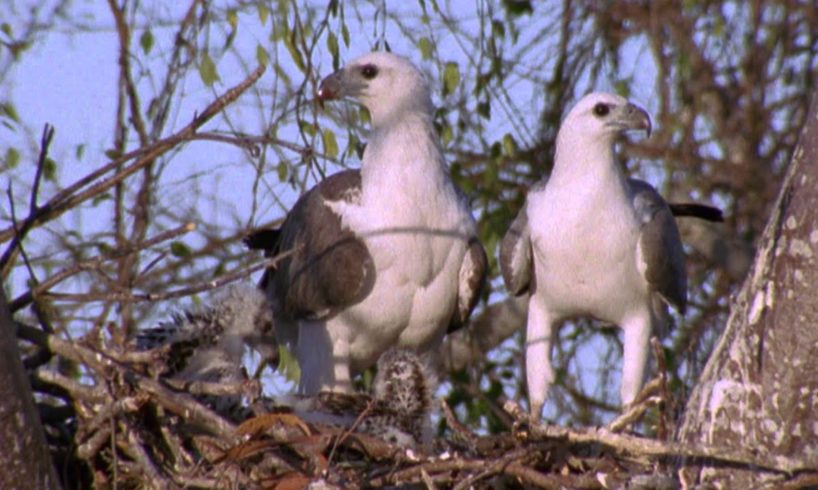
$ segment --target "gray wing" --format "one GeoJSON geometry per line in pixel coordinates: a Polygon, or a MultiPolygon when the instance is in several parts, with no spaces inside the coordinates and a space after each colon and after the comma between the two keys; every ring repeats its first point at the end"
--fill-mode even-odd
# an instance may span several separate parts
{"type": "Polygon", "coordinates": [[[533,265],[531,254],[530,232],[525,204],[511,224],[501,243],[499,260],[502,275],[505,284],[510,293],[516,296],[522,295],[531,288],[532,269],[533,265]]]}
{"type": "Polygon", "coordinates": [[[637,258],[639,267],[652,290],[657,291],[665,301],[672,305],[681,313],[685,313],[687,298],[687,286],[684,251],[674,217],[668,205],[653,187],[643,181],[636,179],[629,179],[632,200],[636,213],[642,224],[638,243],[637,258]]]}
{"type": "Polygon", "coordinates": [[[375,266],[366,244],[352,232],[342,227],[341,219],[326,202],[345,200],[351,203],[360,198],[361,180],[359,170],[346,170],[328,177],[301,197],[287,216],[277,235],[273,234],[277,241],[271,248],[274,252],[292,251],[291,255],[283,259],[267,280],[267,288],[276,310],[291,318],[323,318],[360,301],[369,294],[375,282],[375,266]]]}
{"type": "Polygon", "coordinates": [[[485,250],[480,242],[476,237],[472,237],[469,241],[468,247],[459,271],[458,286],[457,306],[447,331],[449,334],[465,325],[480,297],[486,279],[488,264],[487,256],[485,250]]]}

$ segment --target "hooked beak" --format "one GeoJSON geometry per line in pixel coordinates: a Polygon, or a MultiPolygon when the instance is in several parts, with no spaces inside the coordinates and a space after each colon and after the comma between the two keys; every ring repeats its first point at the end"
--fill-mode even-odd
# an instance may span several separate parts
{"type": "Polygon", "coordinates": [[[322,103],[327,100],[335,100],[341,98],[343,95],[343,71],[340,70],[333,73],[322,80],[317,91],[317,99],[322,103]]]}
{"type": "Polygon", "coordinates": [[[622,109],[621,116],[617,118],[623,129],[645,130],[647,138],[651,135],[652,125],[649,114],[642,108],[632,103],[627,103],[622,109]]]}
{"type": "Polygon", "coordinates": [[[364,81],[352,71],[343,68],[322,79],[316,94],[318,102],[323,106],[324,101],[332,100],[336,100],[347,97],[356,97],[362,95],[368,84],[364,81]]]}

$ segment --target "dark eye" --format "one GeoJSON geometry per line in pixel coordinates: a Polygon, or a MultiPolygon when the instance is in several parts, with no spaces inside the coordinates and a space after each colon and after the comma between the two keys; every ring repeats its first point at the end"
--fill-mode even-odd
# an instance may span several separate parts
{"type": "Polygon", "coordinates": [[[599,103],[594,106],[593,111],[594,114],[599,117],[603,117],[609,114],[610,110],[610,107],[606,104],[603,103],[599,103]]]}
{"type": "Polygon", "coordinates": [[[361,69],[361,73],[364,78],[370,80],[376,77],[378,73],[378,70],[376,66],[370,64],[366,64],[361,69]]]}

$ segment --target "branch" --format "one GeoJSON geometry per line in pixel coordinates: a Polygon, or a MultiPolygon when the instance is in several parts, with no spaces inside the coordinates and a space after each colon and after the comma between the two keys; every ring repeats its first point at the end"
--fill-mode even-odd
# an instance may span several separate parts
{"type": "Polygon", "coordinates": [[[123,247],[104,257],[99,256],[78,262],[72,266],[65,268],[16,298],[10,304],[11,311],[15,312],[31,303],[33,298],[65,280],[81,272],[97,269],[104,263],[132,253],[139,252],[164,241],[172,239],[196,229],[196,225],[191,222],[159,234],[152,238],[131,246],[123,247]]]}
{"type": "MultiPolygon", "coordinates": [[[[266,67],[262,65],[252,72],[246,79],[226,92],[205,108],[201,114],[194,117],[193,121],[173,135],[150,145],[127,153],[85,176],[52,197],[48,202],[31,213],[22,223],[22,227],[33,227],[54,219],[83,202],[101,194],[149,164],[181,143],[190,140],[199,128],[237,98],[261,77],[266,67]],[[112,170],[133,159],[138,159],[134,163],[123,168],[115,174],[82,191],[87,186],[112,170]]],[[[15,228],[12,226],[0,232],[0,242],[7,241],[16,235],[15,228]]]]}
{"type": "Polygon", "coordinates": [[[762,458],[745,451],[724,447],[666,442],[635,436],[614,433],[605,428],[572,429],[541,423],[530,418],[515,402],[508,400],[503,407],[519,422],[527,424],[534,436],[543,439],[560,439],[573,444],[590,443],[598,443],[619,451],[641,456],[664,457],[674,457],[678,456],[708,459],[727,463],[760,468],[785,473],[792,473],[806,471],[814,471],[818,466],[818,461],[801,460],[769,455],[762,458]]]}
{"type": "Polygon", "coordinates": [[[223,275],[219,278],[192,286],[162,293],[150,293],[136,294],[128,292],[83,293],[78,294],[43,292],[42,296],[50,299],[81,302],[98,301],[141,302],[157,301],[184,297],[217,288],[249,276],[256,271],[266,268],[275,266],[277,262],[290,255],[294,252],[289,251],[244,269],[240,269],[231,273],[223,275]]]}
{"type": "MultiPolygon", "coordinates": [[[[160,404],[174,413],[201,426],[212,433],[224,437],[232,436],[234,430],[234,426],[187,394],[174,392],[159,382],[141,375],[124,366],[102,352],[96,352],[75,342],[69,342],[25,325],[18,325],[18,336],[48,349],[53,353],[67,359],[87,366],[98,373],[118,372],[139,389],[151,395],[160,404]]],[[[107,396],[100,388],[86,387],[51,370],[39,370],[38,376],[49,382],[63,387],[73,395],[82,394],[88,401],[107,396]]]]}

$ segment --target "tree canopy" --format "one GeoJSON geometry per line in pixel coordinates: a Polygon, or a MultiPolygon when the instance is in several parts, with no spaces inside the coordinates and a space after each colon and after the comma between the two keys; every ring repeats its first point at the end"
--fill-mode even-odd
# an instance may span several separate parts
{"type": "MultiPolygon", "coordinates": [[[[351,103],[323,107],[314,100],[319,79],[354,57],[371,50],[390,50],[408,57],[423,69],[434,91],[435,121],[454,179],[470,198],[493,275],[468,329],[448,339],[445,363],[449,369],[440,392],[461,422],[484,434],[508,431],[514,423],[502,403],[526,397],[521,374],[523,305],[505,292],[496,263],[498,243],[524,200],[526,189],[549,173],[558,123],[580,96],[592,90],[614,91],[646,107],[656,128],[650,138],[620,143],[628,171],[654,184],[669,201],[710,203],[724,209],[725,223],[716,225],[689,219],[678,220],[688,257],[689,310],[656,350],[658,367],[668,377],[665,404],[649,413],[642,431],[662,437],[671,432],[727,323],[731,299],[746,276],[806,118],[818,64],[818,5],[780,0],[652,2],[564,0],[560,2],[419,0],[415,2],[194,1],[174,3],[109,0],[105,5],[57,0],[46,2],[15,2],[0,7],[0,165],[4,195],[0,213],[0,268],[11,311],[17,321],[59,339],[78,342],[95,351],[123,351],[136,330],[170,315],[179,305],[201,302],[205,292],[237,279],[255,280],[268,261],[245,248],[241,240],[251,229],[277,225],[300,194],[326,175],[358,164],[367,135],[368,114],[351,103]]],[[[616,416],[621,343],[616,328],[584,320],[564,324],[556,350],[557,379],[545,416],[562,424],[604,424],[616,416]]],[[[38,343],[20,342],[25,364],[32,374],[39,407],[49,413],[50,443],[76,431],[78,413],[67,394],[80,381],[104,389],[98,375],[108,368],[48,354],[38,343]]],[[[267,377],[265,389],[287,391],[286,382],[267,377]]]]}

